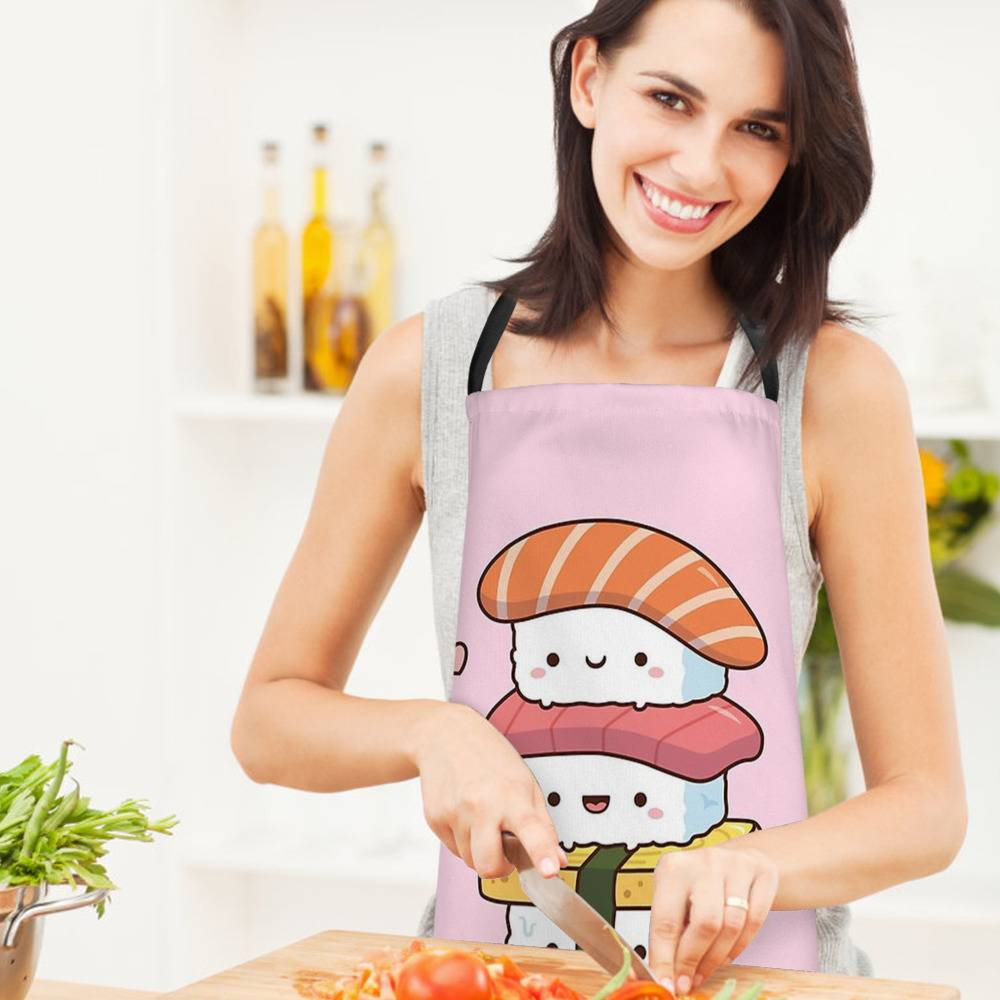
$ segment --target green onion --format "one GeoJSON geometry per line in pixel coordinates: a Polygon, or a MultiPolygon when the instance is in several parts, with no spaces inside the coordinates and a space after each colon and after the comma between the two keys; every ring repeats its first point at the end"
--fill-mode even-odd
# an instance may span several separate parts
{"type": "Polygon", "coordinates": [[[603,1000],[612,993],[623,985],[627,979],[631,966],[631,952],[626,946],[622,945],[624,959],[622,967],[618,971],[590,1000],[603,1000]]]}
{"type": "Polygon", "coordinates": [[[738,982],[732,978],[725,980],[721,989],[713,996],[712,1000],[730,1000],[738,982]]]}

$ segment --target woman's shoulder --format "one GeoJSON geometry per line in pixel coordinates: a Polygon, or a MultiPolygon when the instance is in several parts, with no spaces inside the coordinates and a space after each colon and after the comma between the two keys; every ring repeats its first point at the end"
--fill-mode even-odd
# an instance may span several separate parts
{"type": "Polygon", "coordinates": [[[907,389],[901,373],[892,356],[873,338],[859,331],[837,323],[827,322],[822,325],[809,345],[804,384],[804,409],[808,407],[823,422],[824,428],[835,431],[833,425],[839,418],[855,423],[869,423],[877,413],[897,419],[909,418],[907,389]]]}
{"type": "Polygon", "coordinates": [[[829,322],[822,325],[808,346],[802,401],[802,434],[809,492],[815,495],[817,513],[821,510],[825,495],[829,496],[851,468],[865,463],[875,478],[885,471],[884,457],[913,443],[914,434],[907,386],[898,366],[885,348],[867,334],[840,324],[829,322]]]}

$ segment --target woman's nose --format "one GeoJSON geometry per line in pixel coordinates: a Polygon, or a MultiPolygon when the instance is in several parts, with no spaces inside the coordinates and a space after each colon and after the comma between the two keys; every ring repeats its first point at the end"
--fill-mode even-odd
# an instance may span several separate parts
{"type": "Polygon", "coordinates": [[[685,131],[671,158],[671,170],[685,192],[695,197],[711,200],[721,200],[720,194],[721,180],[724,175],[722,145],[723,135],[717,128],[706,121],[695,123],[685,131]]]}

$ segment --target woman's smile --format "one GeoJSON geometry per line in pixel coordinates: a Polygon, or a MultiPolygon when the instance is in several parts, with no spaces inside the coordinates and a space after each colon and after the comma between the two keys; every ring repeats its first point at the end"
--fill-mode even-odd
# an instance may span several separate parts
{"type": "Polygon", "coordinates": [[[716,203],[706,210],[705,204],[668,197],[661,189],[636,172],[633,172],[633,178],[648,215],[658,226],[672,231],[684,233],[699,233],[705,231],[728,201],[716,203]]]}

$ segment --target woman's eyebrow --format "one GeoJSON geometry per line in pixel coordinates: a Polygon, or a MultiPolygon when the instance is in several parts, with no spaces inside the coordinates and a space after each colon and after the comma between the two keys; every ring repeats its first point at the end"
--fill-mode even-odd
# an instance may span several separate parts
{"type": "MultiPolygon", "coordinates": [[[[640,75],[653,77],[672,84],[680,90],[700,101],[707,101],[704,92],[694,85],[675,74],[665,71],[641,71],[640,75]]],[[[760,108],[754,108],[745,113],[747,117],[782,123],[787,123],[787,116],[785,112],[776,109],[760,108]]]]}

